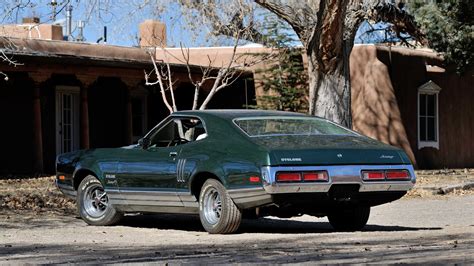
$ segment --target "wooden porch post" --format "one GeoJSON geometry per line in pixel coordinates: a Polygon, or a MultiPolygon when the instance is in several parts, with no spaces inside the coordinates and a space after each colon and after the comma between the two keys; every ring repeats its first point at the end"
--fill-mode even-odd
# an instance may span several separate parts
{"type": "Polygon", "coordinates": [[[131,78],[123,79],[122,77],[122,82],[127,86],[126,103],[126,140],[127,144],[132,144],[133,142],[133,130],[132,103],[132,99],[131,94],[133,89],[136,89],[138,85],[142,82],[141,77],[137,77],[139,78],[131,78]]]}
{"type": "Polygon", "coordinates": [[[89,149],[90,147],[89,115],[88,100],[88,92],[90,85],[98,78],[96,76],[83,73],[81,74],[76,74],[76,77],[82,84],[80,91],[80,145],[81,149],[89,149]]]}
{"type": "Polygon", "coordinates": [[[90,147],[89,132],[89,125],[88,104],[88,87],[87,89],[84,85],[81,89],[80,93],[81,97],[81,117],[80,115],[81,120],[80,125],[81,123],[80,139],[81,137],[81,149],[89,149],[90,147]]]}
{"type": "Polygon", "coordinates": [[[34,165],[33,165],[35,173],[44,173],[43,151],[42,130],[41,106],[40,90],[39,84],[35,83],[33,90],[33,134],[34,138],[33,140],[35,152],[34,150],[34,165]]]}
{"type": "Polygon", "coordinates": [[[126,141],[129,145],[133,143],[133,130],[132,111],[132,99],[130,94],[130,90],[128,87],[127,91],[126,102],[126,141]]]}
{"type": "Polygon", "coordinates": [[[45,73],[33,72],[29,73],[29,77],[33,80],[33,99],[32,103],[33,121],[33,137],[34,155],[34,159],[33,168],[34,172],[39,174],[44,172],[43,142],[42,129],[42,122],[41,99],[41,94],[40,87],[42,83],[46,81],[50,77],[50,73],[45,73]]]}

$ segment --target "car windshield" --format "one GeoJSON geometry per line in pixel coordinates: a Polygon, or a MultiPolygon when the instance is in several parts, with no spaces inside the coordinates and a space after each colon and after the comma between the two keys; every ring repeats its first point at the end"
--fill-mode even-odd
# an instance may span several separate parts
{"type": "Polygon", "coordinates": [[[245,118],[235,119],[235,124],[251,137],[271,136],[292,135],[355,135],[355,133],[333,123],[319,118],[305,117],[261,117],[257,118],[245,118]]]}

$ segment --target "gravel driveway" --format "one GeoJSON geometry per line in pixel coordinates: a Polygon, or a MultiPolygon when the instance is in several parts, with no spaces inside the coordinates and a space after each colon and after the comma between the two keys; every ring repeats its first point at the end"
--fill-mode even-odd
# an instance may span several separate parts
{"type": "Polygon", "coordinates": [[[331,263],[474,263],[474,195],[448,197],[441,199],[405,199],[389,204],[373,208],[368,225],[363,232],[343,233],[333,232],[326,220],[305,216],[288,220],[272,218],[253,220],[245,220],[239,232],[233,235],[211,235],[203,231],[197,217],[169,215],[141,216],[129,216],[120,226],[106,227],[89,226],[72,215],[43,214],[42,216],[10,213],[0,213],[0,263],[140,263],[145,262],[178,263],[300,263],[308,262],[331,263]]]}

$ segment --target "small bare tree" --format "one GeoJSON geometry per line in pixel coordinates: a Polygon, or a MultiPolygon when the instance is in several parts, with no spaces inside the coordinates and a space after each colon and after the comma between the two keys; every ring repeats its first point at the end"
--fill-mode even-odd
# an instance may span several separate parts
{"type": "MultiPolygon", "coordinates": [[[[13,52],[18,50],[18,46],[6,37],[0,37],[0,46],[1,44],[0,53],[0,59],[3,64],[7,64],[7,65],[15,67],[22,64],[14,59],[12,54],[13,54],[15,53],[13,52]]],[[[7,81],[9,79],[7,74],[1,71],[0,70],[0,75],[2,75],[4,80],[7,81]]]]}
{"type": "Polygon", "coordinates": [[[258,57],[245,53],[239,53],[238,48],[239,44],[244,40],[250,40],[261,36],[255,31],[253,23],[244,26],[244,16],[249,6],[244,4],[240,1],[234,2],[237,11],[233,10],[223,10],[218,14],[212,3],[208,5],[201,4],[197,5],[192,1],[183,4],[187,8],[199,11],[195,14],[205,14],[205,17],[200,17],[202,24],[210,26],[212,35],[224,35],[232,41],[232,51],[229,59],[219,65],[216,63],[218,58],[207,55],[207,65],[199,66],[200,70],[199,75],[193,75],[189,49],[180,44],[182,58],[179,58],[172,54],[164,47],[159,47],[148,50],[154,69],[150,72],[145,74],[146,85],[159,85],[163,102],[171,113],[177,111],[173,88],[174,83],[170,69],[170,57],[186,66],[189,80],[194,87],[194,94],[192,106],[192,110],[202,110],[206,109],[209,103],[216,94],[223,89],[230,86],[241,77],[246,68],[267,60],[273,56],[271,52],[265,57],[258,57]],[[199,103],[199,97],[204,89],[204,85],[211,83],[209,91],[202,103],[199,103]],[[164,62],[157,62],[156,57],[156,49],[160,49],[165,56],[164,62]],[[152,76],[155,80],[150,80],[152,76]]]}

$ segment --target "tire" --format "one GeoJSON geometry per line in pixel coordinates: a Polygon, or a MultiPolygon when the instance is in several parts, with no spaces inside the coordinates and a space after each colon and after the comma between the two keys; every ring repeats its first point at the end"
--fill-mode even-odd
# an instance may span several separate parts
{"type": "Polygon", "coordinates": [[[202,187],[199,198],[199,212],[201,223],[206,231],[212,234],[223,234],[234,233],[239,228],[242,218],[242,212],[234,203],[223,185],[218,181],[214,179],[207,179],[202,187]]]}
{"type": "Polygon", "coordinates": [[[87,223],[91,225],[103,226],[117,224],[123,216],[123,214],[119,212],[109,203],[108,198],[100,181],[96,177],[89,175],[83,179],[78,188],[77,195],[77,199],[76,203],[80,217],[87,223]]]}
{"type": "Polygon", "coordinates": [[[370,207],[360,206],[355,207],[340,209],[334,212],[328,214],[328,219],[331,225],[335,230],[340,231],[357,231],[363,229],[367,223],[370,213],[370,207]]]}

